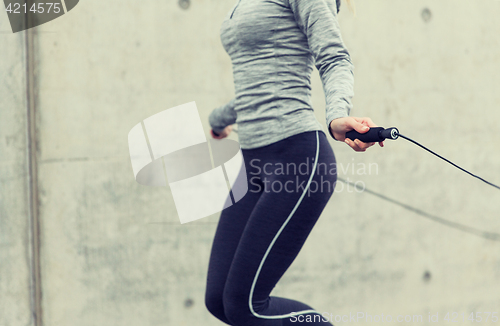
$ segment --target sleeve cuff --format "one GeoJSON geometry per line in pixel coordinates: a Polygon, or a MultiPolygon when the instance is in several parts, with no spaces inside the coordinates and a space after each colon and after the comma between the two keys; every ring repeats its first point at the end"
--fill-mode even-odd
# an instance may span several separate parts
{"type": "Polygon", "coordinates": [[[334,136],[331,129],[330,125],[332,121],[339,118],[348,117],[348,114],[346,113],[338,112],[338,113],[327,118],[327,128],[329,133],[334,140],[337,140],[334,136]]]}

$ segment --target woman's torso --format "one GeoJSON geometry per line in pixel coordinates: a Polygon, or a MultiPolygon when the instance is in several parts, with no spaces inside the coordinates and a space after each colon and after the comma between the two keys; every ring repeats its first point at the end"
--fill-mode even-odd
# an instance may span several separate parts
{"type": "Polygon", "coordinates": [[[224,48],[232,60],[234,81],[238,130],[239,140],[242,148],[254,148],[264,146],[302,132],[323,129],[315,117],[311,102],[311,83],[310,78],[314,63],[312,54],[308,46],[307,37],[300,29],[286,0],[239,0],[227,14],[221,26],[220,35],[224,48]]]}

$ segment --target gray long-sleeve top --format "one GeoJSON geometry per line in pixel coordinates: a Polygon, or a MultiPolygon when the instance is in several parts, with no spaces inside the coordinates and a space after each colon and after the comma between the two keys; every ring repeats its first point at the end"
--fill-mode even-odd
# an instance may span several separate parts
{"type": "Polygon", "coordinates": [[[314,64],[318,70],[322,81],[326,103],[326,124],[329,131],[330,122],[334,119],[348,116],[352,106],[354,75],[350,56],[342,40],[337,17],[337,3],[333,0],[239,0],[227,14],[220,29],[221,41],[232,62],[235,91],[235,97],[224,105],[213,110],[208,118],[213,131],[219,132],[229,125],[237,123],[239,141],[242,149],[258,148],[302,132],[323,129],[314,115],[311,100],[311,84],[310,77],[314,64]]]}

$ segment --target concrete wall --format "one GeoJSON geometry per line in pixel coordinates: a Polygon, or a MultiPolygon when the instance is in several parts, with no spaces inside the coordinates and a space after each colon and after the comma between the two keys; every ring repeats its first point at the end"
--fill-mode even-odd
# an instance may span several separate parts
{"type": "Polygon", "coordinates": [[[13,34],[9,31],[10,26],[2,11],[0,21],[0,158],[0,325],[33,325],[32,308],[33,287],[31,270],[32,266],[32,234],[31,230],[29,173],[28,156],[27,103],[26,59],[25,44],[25,38],[23,34],[13,34]]]}
{"type": "MultiPolygon", "coordinates": [[[[36,140],[37,192],[40,227],[41,306],[43,325],[221,325],[203,306],[208,255],[219,214],[181,226],[169,188],[142,187],[134,181],[127,145],[127,132],[138,122],[162,110],[195,100],[208,137],[208,113],[234,96],[231,62],[219,41],[220,22],[235,1],[195,0],[186,11],[175,1],[108,1],[86,0],[65,16],[34,29],[36,140]]],[[[500,183],[500,154],[496,148],[500,135],[498,128],[500,93],[495,91],[500,81],[498,1],[488,0],[476,5],[464,0],[373,1],[356,0],[356,18],[344,6],[339,18],[345,40],[355,64],[355,94],[353,116],[370,116],[378,125],[399,127],[400,131],[486,179],[500,183]]],[[[337,314],[364,312],[374,315],[424,315],[439,312],[441,320],[446,312],[499,311],[500,243],[438,223],[367,193],[340,184],[299,256],[273,293],[301,300],[321,311],[337,314]]],[[[29,188],[24,32],[11,34],[5,16],[0,19],[1,76],[0,109],[0,224],[0,325],[30,325],[33,298],[29,188]]],[[[386,148],[373,148],[365,153],[355,153],[345,145],[331,140],[344,179],[362,182],[367,188],[451,221],[490,232],[500,232],[498,213],[499,192],[477,181],[404,140],[386,143],[386,148]],[[361,163],[379,167],[370,174],[357,173],[361,163]]],[[[316,69],[313,75],[314,104],[319,122],[324,122],[324,96],[316,69]]]]}

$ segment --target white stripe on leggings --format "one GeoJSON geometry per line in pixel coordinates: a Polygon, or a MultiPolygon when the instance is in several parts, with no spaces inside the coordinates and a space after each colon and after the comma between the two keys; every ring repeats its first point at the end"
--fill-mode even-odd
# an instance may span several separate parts
{"type": "Polygon", "coordinates": [[[316,131],[317,146],[316,151],[315,163],[310,177],[302,195],[301,196],[290,214],[277,233],[270,244],[262,259],[255,276],[251,287],[249,299],[248,303],[250,310],[254,316],[264,319],[278,319],[296,316],[297,315],[309,313],[320,313],[315,310],[307,310],[281,315],[261,315],[255,312],[253,308],[252,302],[253,294],[259,274],[269,253],[277,239],[289,221],[300,204],[305,194],[308,189],[314,175],[316,168],[318,160],[319,152],[319,144],[318,131],[316,131]]]}

